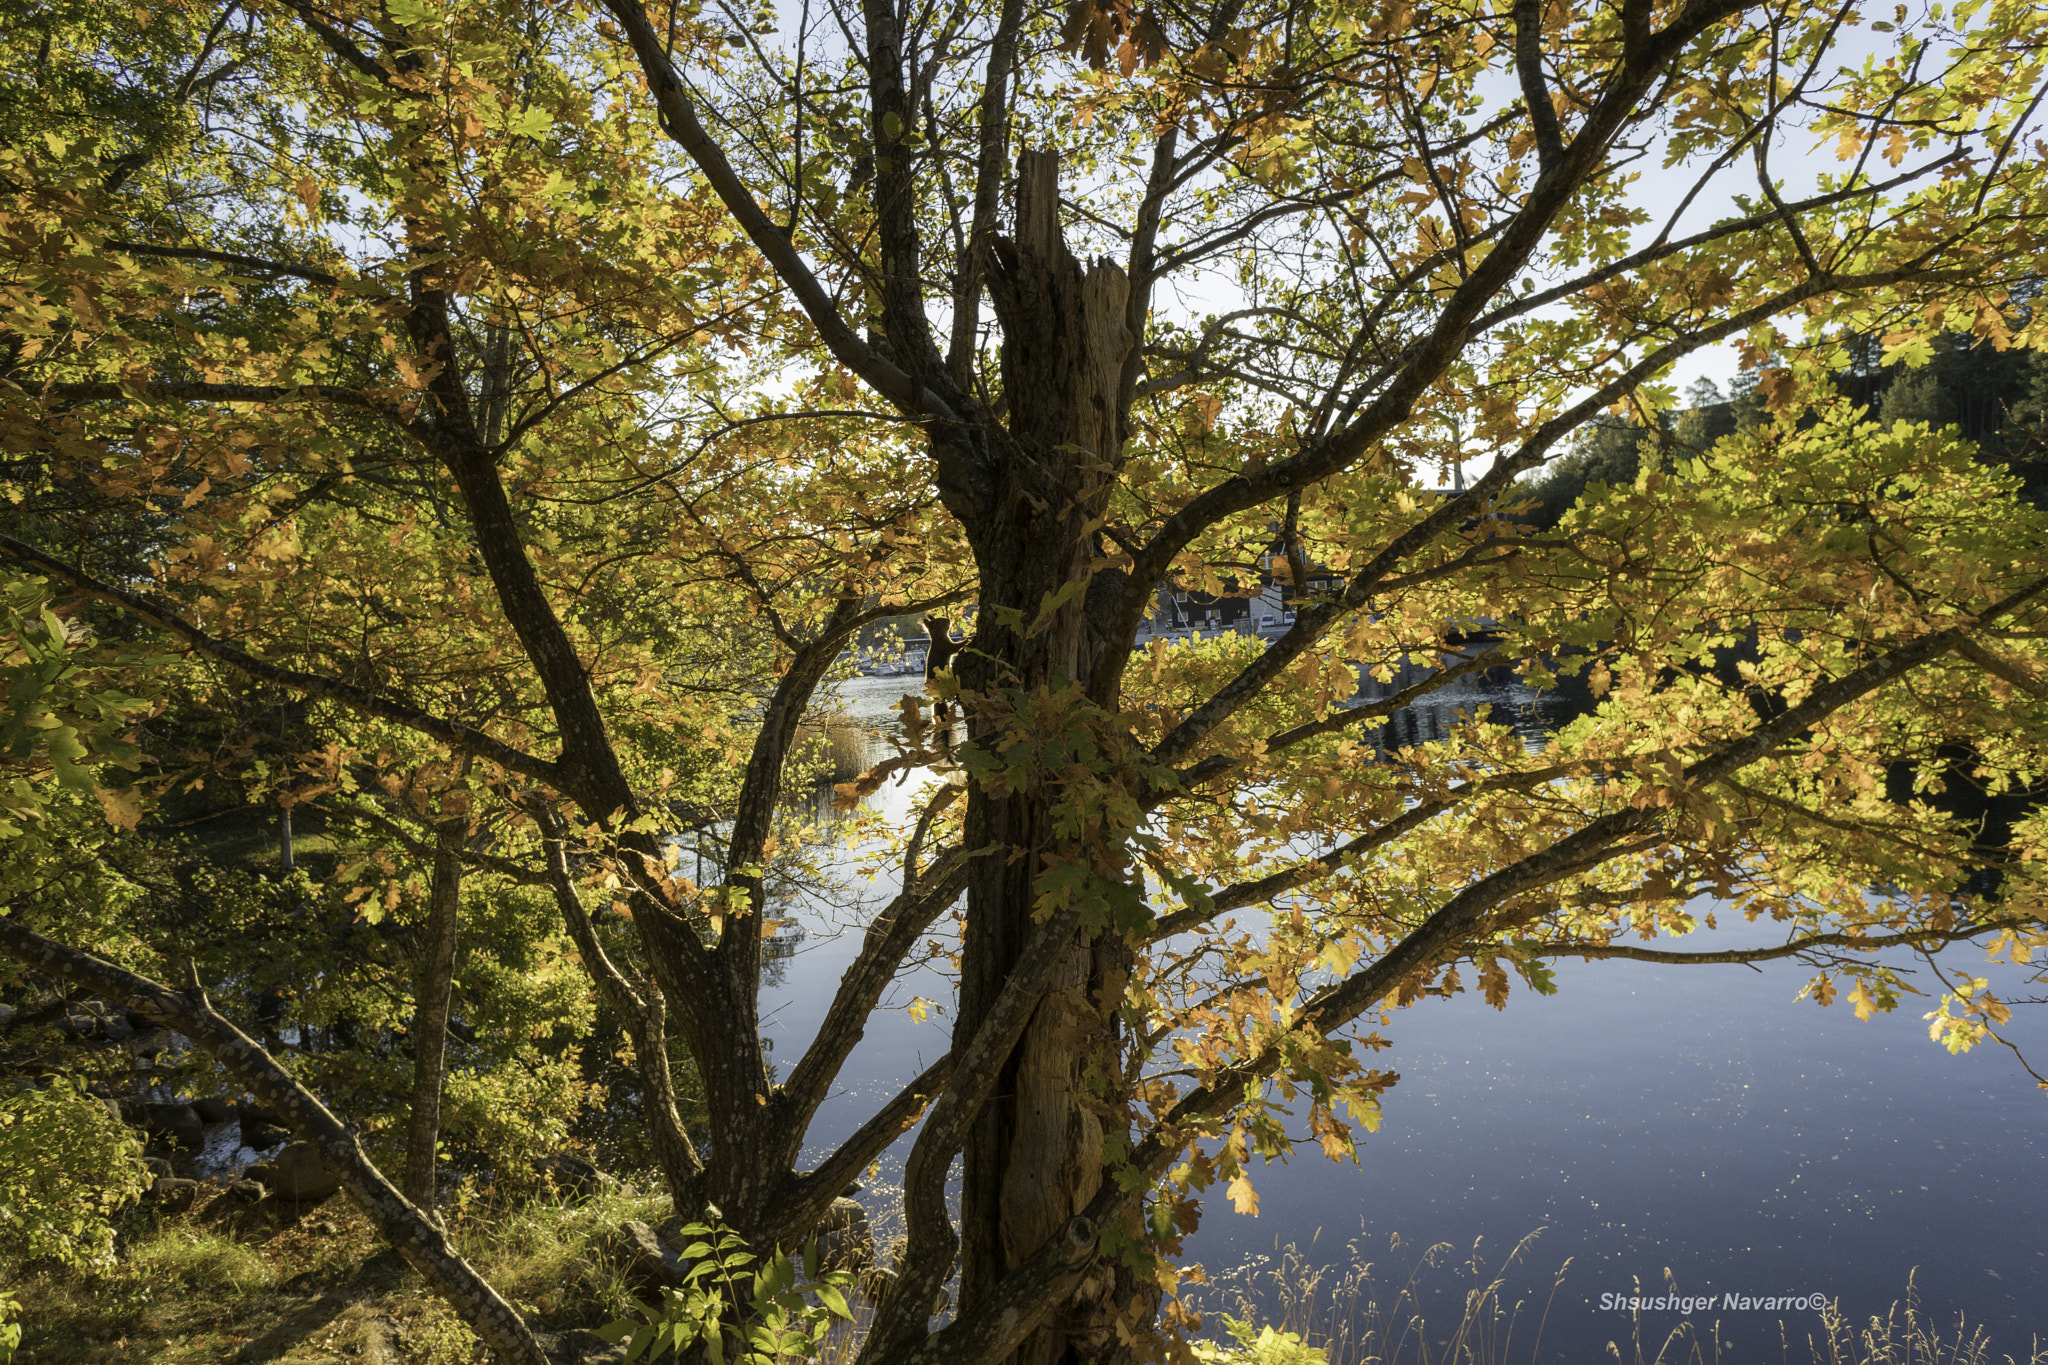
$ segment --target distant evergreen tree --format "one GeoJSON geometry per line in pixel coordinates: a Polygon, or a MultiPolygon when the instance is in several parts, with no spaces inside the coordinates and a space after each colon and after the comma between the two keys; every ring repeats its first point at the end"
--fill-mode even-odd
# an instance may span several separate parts
{"type": "Polygon", "coordinates": [[[1633,485],[1640,468],[1640,448],[1648,438],[1654,447],[1654,434],[1637,422],[1603,413],[1574,432],[1568,453],[1548,465],[1540,478],[1518,489],[1518,496],[1536,504],[1525,513],[1527,519],[1542,527],[1554,526],[1576,502],[1590,483],[1633,485]]]}
{"type": "Polygon", "coordinates": [[[1764,402],[1761,392],[1762,365],[1740,369],[1733,382],[1730,405],[1734,429],[1746,429],[1770,421],[1770,414],[1764,402]]]}
{"type": "Polygon", "coordinates": [[[1923,422],[1938,428],[1953,424],[1957,415],[1957,407],[1942,376],[1931,366],[1898,376],[1884,391],[1875,415],[1880,423],[1889,426],[1899,422],[1916,423],[1923,422]]]}
{"type": "MultiPolygon", "coordinates": [[[[2004,464],[2023,480],[2024,496],[2038,505],[2048,505],[2048,352],[1998,348],[1966,332],[1938,337],[1931,356],[1917,368],[1885,364],[1882,338],[1872,334],[1847,340],[1848,364],[1835,380],[1841,393],[1866,407],[1871,419],[1888,425],[1900,421],[1955,427],[1978,445],[1986,462],[2004,464]]],[[[1772,419],[1760,389],[1765,362],[1738,371],[1726,394],[1712,379],[1698,378],[1684,391],[1689,406],[1665,414],[1659,432],[1613,414],[1597,417],[1576,432],[1567,453],[1518,488],[1518,495],[1535,504],[1523,514],[1527,521],[1545,528],[1554,526],[1592,483],[1633,484],[1643,470],[1671,469],[1674,460],[1702,454],[1723,436],[1772,419]]]]}
{"type": "Polygon", "coordinates": [[[1996,440],[1996,455],[2024,482],[2024,495],[2038,506],[2048,501],[2048,352],[2029,352],[2015,396],[2006,411],[2007,421],[1996,440]]]}

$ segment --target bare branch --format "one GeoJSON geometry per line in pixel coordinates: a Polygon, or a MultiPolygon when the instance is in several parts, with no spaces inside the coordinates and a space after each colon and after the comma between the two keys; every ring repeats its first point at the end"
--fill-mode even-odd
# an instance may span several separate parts
{"type": "Polygon", "coordinates": [[[655,981],[631,981],[607,954],[581,902],[568,866],[563,825],[540,800],[531,806],[541,830],[548,885],[581,956],[584,969],[629,1032],[643,1086],[640,1105],[651,1130],[652,1144],[679,1211],[698,1208],[703,1199],[703,1162],[681,1120],[669,1064],[663,995],[655,981]]]}
{"type": "Polygon", "coordinates": [[[846,969],[812,1043],[790,1072],[779,1095],[799,1136],[805,1130],[851,1052],[863,1035],[864,1027],[899,966],[931,924],[952,905],[966,887],[970,858],[955,848],[942,855],[920,879],[889,903],[868,926],[859,952],[846,969]]]}
{"type": "Polygon", "coordinates": [[[906,1084],[814,1169],[797,1177],[800,1186],[814,1182],[822,1194],[835,1195],[846,1188],[885,1151],[917,1123],[935,1096],[947,1086],[952,1072],[952,1057],[950,1051],[906,1084]]]}

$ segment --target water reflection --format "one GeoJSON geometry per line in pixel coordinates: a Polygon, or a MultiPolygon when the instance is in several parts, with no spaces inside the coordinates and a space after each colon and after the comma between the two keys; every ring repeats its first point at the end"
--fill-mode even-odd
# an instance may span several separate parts
{"type": "MultiPolygon", "coordinates": [[[[1807,974],[1795,965],[1693,967],[1560,961],[1557,996],[1516,992],[1499,1013],[1469,994],[1396,1012],[1379,1065],[1401,1072],[1380,1132],[1362,1142],[1357,1165],[1329,1163],[1308,1143],[1292,1162],[1254,1171],[1262,1216],[1241,1218],[1214,1199],[1185,1256],[1220,1268],[1323,1233],[1314,1261],[1343,1262],[1345,1241],[1382,1249],[1396,1232],[1414,1246],[1484,1240],[1497,1256],[1534,1228],[1545,1229],[1509,1294],[1547,1299],[1557,1267],[1570,1260],[1536,1349],[1526,1321],[1517,1331],[1514,1360],[1576,1361],[1607,1358],[1607,1342],[1630,1343],[1627,1315],[1599,1309],[1602,1293],[1661,1292],[1668,1271],[1685,1295],[1829,1295],[1857,1319],[1889,1311],[1915,1274],[1923,1310],[1950,1327],[1959,1312],[1988,1327],[1998,1352],[2024,1356],[2034,1333],[2048,1326],[2048,1245],[2038,1215],[2048,1203],[2048,1105],[2008,1054],[1994,1046],[1955,1058],[1928,1041],[1918,1005],[1867,1021],[1796,998],[1807,974]]],[[[912,963],[875,1019],[812,1136],[823,1145],[843,1135],[947,1046],[944,1012],[918,1024],[903,1007],[914,997],[952,998],[943,960],[912,963]]],[[[1463,680],[1387,721],[1380,742],[1390,747],[1440,738],[1482,704],[1534,743],[1587,704],[1568,690],[1538,694],[1502,668],[1463,680]]],[[[858,939],[814,931],[840,916],[820,909],[804,922],[814,930],[767,984],[782,1058],[800,1056],[858,939]]],[[[1691,1315],[1703,1337],[1719,1322],[1722,1361],[1760,1360],[1777,1351],[1780,1320],[1794,1343],[1819,1330],[1816,1314],[1733,1310],[1691,1315]]],[[[840,691],[853,715],[883,725],[914,680],[879,678],[846,683],[840,691]]],[[[1421,1306],[1435,1330],[1456,1322],[1466,1287],[1442,1275],[1421,1283],[1421,1306]]],[[[917,773],[871,798],[894,819],[909,811],[929,776],[917,773]]],[[[2026,1015],[2009,1031],[2033,1055],[2048,1055],[2048,1026],[2026,1015]]],[[[1646,1356],[1686,1317],[1669,1310],[1644,1316],[1646,1356]]],[[[1768,931],[1736,923],[1697,947],[1748,946],[1768,931]]],[[[2001,970],[1967,950],[1953,957],[2002,987],[2001,970]]],[[[1416,680],[1412,673],[1360,689],[1368,702],[1416,680]]],[[[856,877],[857,855],[842,867],[872,897],[892,888],[856,877]]]]}

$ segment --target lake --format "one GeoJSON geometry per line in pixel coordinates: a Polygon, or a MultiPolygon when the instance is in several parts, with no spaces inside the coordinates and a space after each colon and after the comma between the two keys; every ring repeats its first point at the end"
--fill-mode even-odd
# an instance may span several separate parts
{"type": "MultiPolygon", "coordinates": [[[[1665,1294],[1667,1270],[1680,1294],[1716,1297],[1714,1311],[1642,1313],[1645,1359],[1683,1321],[1708,1338],[1718,1322],[1723,1361],[1778,1359],[1780,1327],[1795,1344],[1820,1328],[1816,1312],[1723,1310],[1724,1296],[1829,1298],[1855,1320],[1888,1313],[1914,1279],[1922,1311],[1949,1328],[1959,1313],[1985,1328],[1998,1354],[2025,1360],[2038,1332],[2048,1337],[2048,1100],[2006,1050],[1990,1043],[1960,1058],[1929,1041],[1921,1015],[1936,1002],[1910,999],[1894,1014],[1859,1023],[1845,1002],[1826,1009],[1795,998],[1811,971],[1792,964],[1695,967],[1559,961],[1556,996],[1517,991],[1499,1013],[1472,995],[1423,1001],[1396,1014],[1377,1065],[1401,1072],[1378,1133],[1361,1139],[1358,1165],[1329,1163],[1309,1143],[1290,1163],[1254,1171],[1261,1215],[1241,1218],[1216,1190],[1184,1256],[1218,1273],[1295,1242],[1313,1262],[1342,1268],[1370,1260],[1376,1282],[1399,1286],[1424,1247],[1449,1242],[1463,1261],[1476,1240],[1489,1267],[1528,1232],[1542,1231],[1508,1281],[1507,1297],[1534,1301],[1499,1360],[1605,1360],[1609,1340],[1630,1355],[1630,1314],[1600,1307],[1602,1295],[1665,1294]],[[1537,1347],[1533,1324],[1568,1258],[1537,1347]]],[[[812,1133],[821,1146],[844,1134],[946,1047],[951,1020],[942,1009],[919,1024],[904,1007],[917,995],[949,1003],[951,981],[924,964],[908,970],[870,1028],[812,1133]]],[[[817,906],[806,911],[805,941],[764,980],[765,1025],[777,1058],[791,1062],[813,1035],[858,936],[831,932],[846,913],[817,906]]],[[[1393,743],[1439,734],[1454,712],[1487,701],[1535,735],[1546,719],[1525,687],[1498,677],[1470,682],[1393,721],[1393,743]]],[[[1449,1263],[1422,1275],[1422,1302],[1434,1341],[1456,1320],[1466,1284],[1449,1263]]],[[[914,678],[869,678],[840,686],[850,712],[880,725],[914,678]]],[[[2048,1022],[2021,1010],[2008,1032],[2038,1066],[2048,1058],[2048,1022]]],[[[1738,926],[1695,936],[1686,946],[1768,942],[1768,926],[1738,926]]],[[[872,798],[891,814],[908,808],[914,781],[872,798]]],[[[2006,984],[1973,950],[1945,957],[2006,984]]],[[[887,1162],[865,1199],[885,1202],[893,1183],[887,1162]]]]}

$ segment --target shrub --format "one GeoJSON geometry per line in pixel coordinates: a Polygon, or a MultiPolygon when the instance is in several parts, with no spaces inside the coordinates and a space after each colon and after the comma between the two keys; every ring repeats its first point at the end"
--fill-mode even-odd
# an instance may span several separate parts
{"type": "Polygon", "coordinates": [[[27,1087],[0,1097],[0,1254],[27,1260],[50,1258],[75,1268],[104,1264],[112,1260],[113,1230],[107,1219],[119,1207],[139,1197],[149,1180],[139,1145],[98,1100],[85,1095],[79,1082],[59,1078],[43,1091],[27,1087]]]}

